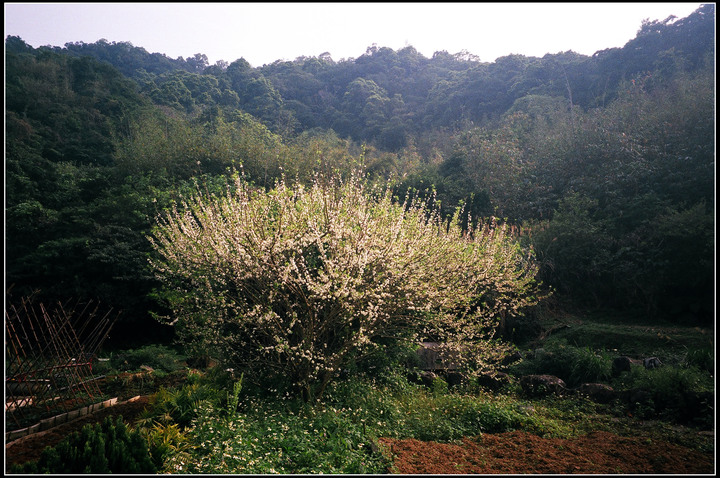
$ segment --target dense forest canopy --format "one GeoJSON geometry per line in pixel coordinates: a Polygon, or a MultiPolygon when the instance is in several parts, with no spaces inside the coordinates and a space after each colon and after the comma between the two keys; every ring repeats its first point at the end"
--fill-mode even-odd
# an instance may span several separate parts
{"type": "Polygon", "coordinates": [[[501,217],[518,228],[525,244],[536,250],[545,284],[556,289],[555,299],[579,306],[620,308],[683,323],[709,323],[713,320],[715,119],[715,8],[708,3],[687,17],[644,22],[628,44],[586,56],[569,51],[537,57],[509,55],[488,64],[468,54],[442,51],[427,59],[411,46],[399,50],[371,45],[361,57],[336,61],[328,54],[253,67],[244,59],[210,65],[205,54],[175,59],[123,42],[69,43],[62,47],[31,48],[20,37],[6,37],[6,284],[13,298],[36,292],[46,300],[70,297],[95,298],[124,311],[120,330],[129,331],[161,307],[152,297],[157,284],[148,271],[149,244],[146,238],[157,214],[198,185],[209,193],[223,191],[228,174],[238,169],[257,187],[270,187],[280,178],[307,183],[318,173],[348,174],[361,167],[368,181],[392,181],[399,198],[411,191],[431,195],[448,215],[461,203],[475,218],[501,217]]]}

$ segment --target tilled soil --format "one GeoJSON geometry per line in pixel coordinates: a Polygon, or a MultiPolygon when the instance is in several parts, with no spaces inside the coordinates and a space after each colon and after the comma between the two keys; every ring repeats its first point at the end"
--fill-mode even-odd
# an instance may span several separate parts
{"type": "Polygon", "coordinates": [[[572,439],[542,438],[523,431],[514,431],[497,434],[488,434],[475,438],[464,438],[460,444],[425,442],[413,439],[393,439],[383,438],[379,440],[393,458],[394,468],[392,472],[406,474],[642,474],[714,474],[714,458],[712,454],[705,454],[681,446],[638,437],[623,437],[604,431],[598,431],[572,439]]]}

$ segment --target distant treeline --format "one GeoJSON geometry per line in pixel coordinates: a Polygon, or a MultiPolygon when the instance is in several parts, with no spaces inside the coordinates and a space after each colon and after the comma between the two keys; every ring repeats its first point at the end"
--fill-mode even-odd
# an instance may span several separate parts
{"type": "Polygon", "coordinates": [[[498,216],[518,226],[542,263],[544,283],[557,289],[557,299],[581,306],[616,307],[678,321],[707,322],[713,321],[715,5],[708,3],[685,18],[642,22],[636,37],[623,47],[600,51],[589,57],[568,51],[539,58],[511,55],[486,63],[466,53],[437,52],[428,59],[409,46],[397,51],[373,45],[360,58],[335,61],[327,54],[252,67],[243,59],[209,65],[205,55],[175,59],[123,42],[69,43],[62,47],[31,48],[19,37],[6,38],[6,283],[15,297],[36,290],[45,299],[88,296],[125,310],[124,326],[148,322],[148,312],[163,313],[151,295],[156,285],[147,270],[147,235],[157,214],[198,183],[209,192],[223,191],[226,175],[237,169],[258,186],[270,187],[280,176],[307,183],[319,172],[345,175],[360,167],[371,181],[393,180],[399,198],[409,191],[434,195],[446,213],[461,204],[476,217],[498,216]]]}

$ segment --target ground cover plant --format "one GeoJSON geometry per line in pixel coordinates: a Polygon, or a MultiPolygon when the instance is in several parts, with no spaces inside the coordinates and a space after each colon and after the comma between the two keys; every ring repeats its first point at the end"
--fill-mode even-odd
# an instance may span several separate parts
{"type": "Polygon", "coordinates": [[[398,373],[379,381],[363,374],[330,385],[324,401],[308,403],[297,397],[270,395],[243,390],[242,381],[232,379],[228,374],[214,370],[173,392],[161,391],[153,398],[152,405],[138,423],[147,429],[151,452],[160,470],[178,473],[383,473],[391,464],[378,446],[379,437],[414,438],[428,440],[452,441],[467,436],[521,429],[548,436],[566,436],[571,430],[554,417],[530,414],[528,404],[510,396],[499,396],[468,390],[449,392],[447,387],[437,386],[432,390],[410,382],[398,373]],[[197,390],[206,390],[204,397],[197,394],[197,390]],[[195,393],[195,400],[182,399],[195,393]]]}

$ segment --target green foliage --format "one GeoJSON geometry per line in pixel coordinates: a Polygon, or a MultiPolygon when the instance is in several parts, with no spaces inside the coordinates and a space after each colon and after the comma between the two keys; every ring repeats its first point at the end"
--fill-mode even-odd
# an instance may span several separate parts
{"type": "Polygon", "coordinates": [[[216,421],[211,408],[206,409],[196,422],[191,434],[196,445],[189,456],[174,456],[169,463],[169,468],[177,472],[234,474],[239,473],[380,473],[387,464],[381,456],[369,454],[369,444],[363,441],[362,427],[339,414],[330,412],[316,412],[309,407],[297,412],[277,410],[269,403],[258,403],[259,408],[253,414],[239,414],[224,421],[216,421]]]}
{"type": "Polygon", "coordinates": [[[578,300],[594,299],[596,306],[606,292],[600,289],[602,283],[608,280],[609,268],[608,264],[611,254],[612,240],[606,232],[607,227],[603,219],[597,217],[598,202],[578,193],[571,193],[562,199],[552,221],[531,226],[532,240],[539,259],[543,264],[543,279],[552,284],[557,284],[560,292],[578,300]],[[587,287],[587,283],[592,283],[593,287],[587,287]]]}
{"type": "Polygon", "coordinates": [[[683,363],[689,367],[696,367],[701,370],[707,371],[713,373],[714,371],[714,348],[710,346],[706,346],[701,348],[692,348],[687,351],[683,363]]]}
{"type": "Polygon", "coordinates": [[[197,417],[201,405],[205,402],[209,402],[219,406],[229,398],[214,385],[207,383],[199,382],[185,385],[178,389],[172,390],[162,389],[153,396],[151,409],[145,419],[157,419],[162,423],[167,424],[174,422],[184,429],[197,417]]]}
{"type": "Polygon", "coordinates": [[[713,401],[714,379],[705,372],[694,367],[664,366],[659,368],[647,370],[642,367],[633,367],[628,375],[623,376],[616,386],[633,391],[638,390],[642,391],[631,396],[639,397],[631,404],[631,408],[640,418],[661,418],[675,422],[686,423],[690,422],[702,426],[711,426],[713,419],[713,401]]]}
{"type": "Polygon", "coordinates": [[[672,321],[661,321],[641,315],[619,314],[604,312],[597,312],[561,317],[549,316],[542,325],[547,330],[553,330],[545,339],[543,347],[561,345],[565,346],[569,345],[579,348],[589,348],[604,354],[612,352],[633,357],[648,356],[657,356],[664,363],[680,364],[688,350],[701,349],[708,347],[711,330],[687,325],[676,326],[672,321]]]}
{"type": "Polygon", "coordinates": [[[398,380],[398,373],[405,371],[418,369],[422,362],[417,352],[417,345],[413,343],[400,342],[387,338],[378,337],[373,340],[378,346],[364,354],[355,353],[342,371],[343,376],[361,375],[373,378],[381,383],[392,383],[398,380]]]}
{"type": "Polygon", "coordinates": [[[445,441],[486,432],[498,432],[521,429],[543,434],[556,435],[563,432],[557,421],[529,412],[525,405],[508,397],[477,396],[466,394],[433,393],[409,383],[399,375],[394,382],[383,385],[371,379],[358,377],[330,384],[324,403],[308,404],[297,398],[289,397],[264,399],[242,392],[238,412],[227,415],[209,401],[201,403],[197,417],[185,435],[187,439],[181,450],[168,449],[163,471],[179,473],[357,473],[368,474],[383,473],[390,463],[374,446],[378,437],[412,438],[445,441]]]}
{"type": "Polygon", "coordinates": [[[375,437],[414,438],[421,440],[451,441],[466,436],[474,436],[484,433],[497,433],[518,429],[522,429],[543,434],[554,434],[557,430],[555,423],[527,413],[523,404],[507,396],[459,392],[448,393],[447,386],[438,380],[432,390],[410,383],[403,377],[398,375],[393,383],[384,384],[370,378],[356,378],[332,384],[326,404],[352,416],[354,420],[365,424],[367,433],[375,437]]]}
{"type": "Polygon", "coordinates": [[[707,323],[711,316],[711,208],[707,207],[713,192],[710,149],[714,133],[708,128],[714,121],[707,103],[713,78],[712,73],[700,71],[691,79],[683,74],[650,86],[655,77],[651,73],[627,82],[618,98],[605,108],[576,115],[578,127],[571,141],[540,147],[538,164],[545,172],[536,171],[540,197],[563,192],[550,220],[531,226],[532,241],[546,266],[540,274],[566,297],[572,297],[576,304],[640,310],[646,314],[707,323]],[[688,124],[691,117],[696,126],[688,124]]]}
{"type": "Polygon", "coordinates": [[[150,428],[141,428],[142,432],[147,440],[149,452],[153,463],[157,470],[167,471],[164,467],[166,462],[172,457],[186,453],[190,446],[190,441],[186,433],[182,431],[179,425],[175,423],[164,424],[162,423],[156,423],[150,428]]]}
{"type": "Polygon", "coordinates": [[[686,18],[646,21],[626,47],[608,49],[589,56],[566,52],[536,58],[512,55],[485,63],[465,52],[437,52],[427,59],[411,46],[398,50],[373,46],[357,59],[334,61],[329,54],[275,62],[255,69],[243,59],[209,65],[204,54],[175,59],[123,42],[69,43],[62,47],[33,48],[17,37],[6,37],[6,279],[20,297],[36,291],[47,302],[87,296],[124,311],[113,333],[114,340],[133,336],[139,326],[148,331],[148,338],[172,333],[148,318],[168,312],[149,295],[159,286],[145,266],[152,218],[197,182],[208,184],[208,193],[222,193],[228,171],[241,170],[248,181],[269,191],[278,179],[310,185],[318,173],[346,177],[358,170],[379,183],[393,177],[397,196],[418,192],[446,218],[461,204],[475,217],[504,216],[510,224],[528,223],[526,244],[534,246],[544,265],[538,276],[560,293],[558,298],[573,305],[640,311],[650,318],[705,325],[713,321],[713,256],[715,133],[714,4],[704,4],[686,18]]]}
{"type": "Polygon", "coordinates": [[[183,365],[184,356],[180,354],[173,348],[163,345],[152,344],[143,346],[139,348],[113,353],[110,362],[113,368],[120,371],[135,371],[139,370],[141,365],[149,366],[154,369],[166,372],[171,372],[179,370],[183,365]]]}
{"type": "Polygon", "coordinates": [[[20,466],[16,465],[10,470],[11,473],[56,474],[101,474],[114,473],[151,474],[156,472],[156,468],[151,460],[147,442],[138,431],[129,431],[119,415],[114,421],[111,417],[106,418],[102,424],[88,425],[84,426],[81,431],[73,433],[54,447],[47,447],[42,453],[39,459],[20,466]]]}
{"type": "Polygon", "coordinates": [[[517,375],[540,374],[547,374],[559,377],[570,387],[575,387],[583,383],[607,382],[611,376],[612,360],[613,356],[605,352],[597,352],[588,347],[574,347],[561,342],[552,342],[535,351],[533,357],[525,359],[510,367],[512,373],[517,375]]]}

